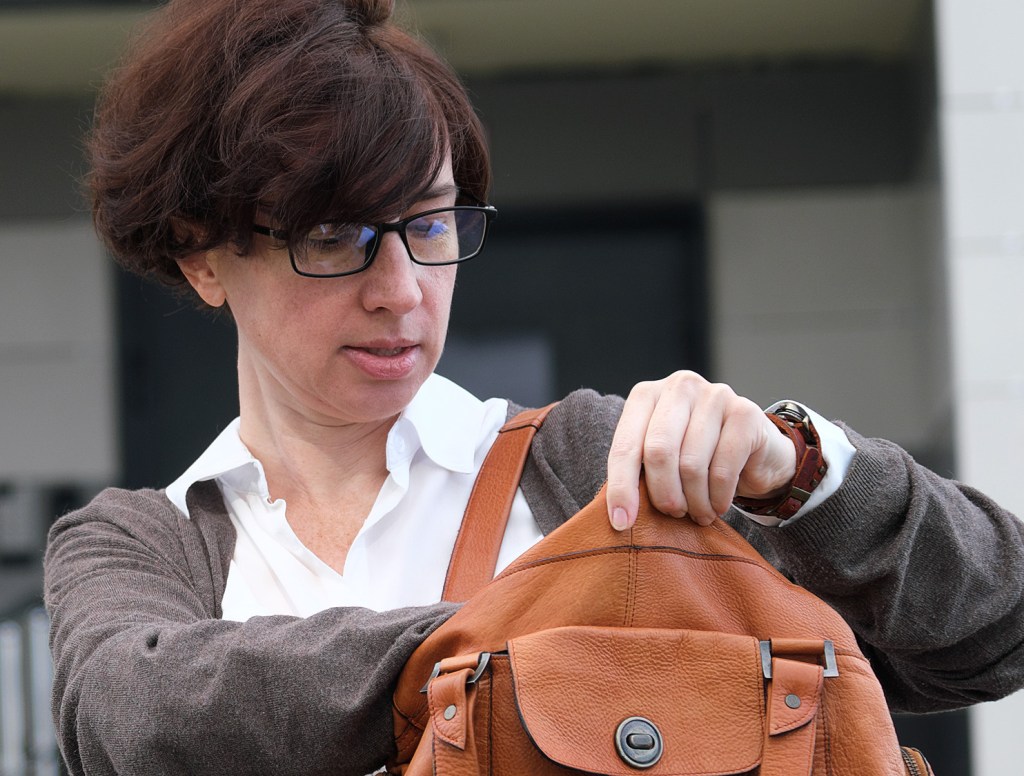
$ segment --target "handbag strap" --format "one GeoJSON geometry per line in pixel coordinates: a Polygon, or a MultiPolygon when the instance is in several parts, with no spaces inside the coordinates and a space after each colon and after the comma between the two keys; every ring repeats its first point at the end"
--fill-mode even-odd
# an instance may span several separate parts
{"type": "Polygon", "coordinates": [[[521,411],[500,428],[497,438],[486,456],[473,487],[453,550],[441,600],[459,602],[467,600],[493,578],[508,519],[530,447],[534,436],[555,404],[541,408],[521,411]]]}

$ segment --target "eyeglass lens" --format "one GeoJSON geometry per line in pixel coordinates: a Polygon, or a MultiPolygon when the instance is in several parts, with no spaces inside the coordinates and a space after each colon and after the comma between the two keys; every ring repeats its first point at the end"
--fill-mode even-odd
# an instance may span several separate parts
{"type": "MultiPolygon", "coordinates": [[[[485,213],[475,209],[446,209],[426,213],[405,222],[404,234],[406,243],[414,261],[423,264],[440,264],[453,263],[475,255],[482,247],[487,221],[485,213]]],[[[299,271],[313,275],[329,275],[356,271],[366,266],[374,254],[381,239],[380,228],[370,225],[322,224],[315,227],[301,240],[292,247],[293,259],[299,271]]]]}

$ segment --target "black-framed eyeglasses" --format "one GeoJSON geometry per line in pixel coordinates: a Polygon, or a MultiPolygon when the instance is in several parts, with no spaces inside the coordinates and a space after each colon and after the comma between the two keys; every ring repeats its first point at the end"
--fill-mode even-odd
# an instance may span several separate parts
{"type": "Polygon", "coordinates": [[[459,263],[475,257],[482,251],[490,221],[498,213],[493,206],[460,205],[419,212],[399,221],[372,225],[337,223],[325,223],[315,226],[307,233],[296,238],[288,232],[257,224],[252,227],[254,232],[286,241],[292,266],[296,273],[307,277],[328,278],[354,274],[369,268],[376,255],[386,232],[397,232],[413,262],[422,265],[445,265],[459,263]]]}

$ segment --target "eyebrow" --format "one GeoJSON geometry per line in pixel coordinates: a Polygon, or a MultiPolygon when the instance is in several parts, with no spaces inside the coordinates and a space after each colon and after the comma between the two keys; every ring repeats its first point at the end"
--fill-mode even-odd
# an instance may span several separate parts
{"type": "Polygon", "coordinates": [[[453,183],[448,184],[444,184],[430,188],[420,197],[421,200],[432,199],[452,194],[458,194],[459,190],[457,186],[453,183]]]}

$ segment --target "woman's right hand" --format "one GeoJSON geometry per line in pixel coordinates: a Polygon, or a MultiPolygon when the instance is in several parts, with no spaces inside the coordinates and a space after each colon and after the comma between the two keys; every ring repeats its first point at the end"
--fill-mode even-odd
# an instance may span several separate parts
{"type": "Polygon", "coordinates": [[[638,383],[629,394],[613,438],[608,461],[607,502],[610,522],[619,531],[634,525],[639,507],[639,482],[642,469],[651,501],[660,512],[677,517],[687,517],[704,526],[726,513],[736,495],[764,498],[782,494],[795,476],[796,449],[755,403],[736,394],[728,385],[711,383],[695,372],[680,371],[660,380],[638,383]]]}

